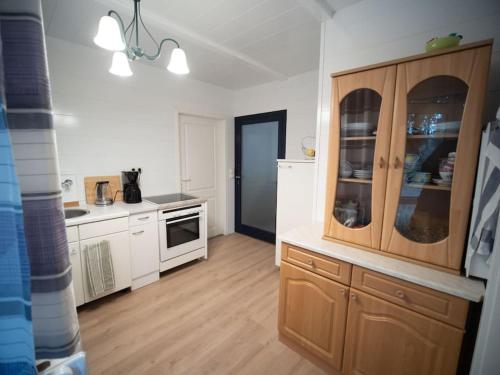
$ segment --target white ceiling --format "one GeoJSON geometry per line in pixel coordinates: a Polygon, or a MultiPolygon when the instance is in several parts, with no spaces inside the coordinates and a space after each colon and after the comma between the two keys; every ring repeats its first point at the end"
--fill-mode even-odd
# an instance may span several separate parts
{"type": "MultiPolygon", "coordinates": [[[[360,0],[141,0],[142,14],[145,23],[157,40],[168,36],[178,40],[187,55],[192,77],[200,80],[231,89],[238,89],[252,86],[275,80],[282,80],[288,77],[318,68],[320,41],[320,23],[331,16],[335,10],[351,5],[360,0]]],[[[42,0],[47,35],[87,46],[94,46],[92,40],[100,17],[110,9],[118,11],[127,24],[133,16],[133,0],[42,0]]],[[[156,62],[146,62],[164,70],[172,46],[168,46],[156,62]]],[[[152,53],[155,45],[143,34],[141,39],[145,49],[152,53]]]]}

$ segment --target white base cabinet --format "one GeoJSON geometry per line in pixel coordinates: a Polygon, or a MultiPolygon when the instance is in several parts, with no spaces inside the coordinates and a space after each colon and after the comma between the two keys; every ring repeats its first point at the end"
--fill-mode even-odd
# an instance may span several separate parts
{"type": "Polygon", "coordinates": [[[157,219],[157,211],[144,214],[130,216],[129,221],[130,226],[129,231],[131,259],[132,290],[139,288],[159,280],[159,263],[160,265],[159,250],[158,228],[157,219]]]}

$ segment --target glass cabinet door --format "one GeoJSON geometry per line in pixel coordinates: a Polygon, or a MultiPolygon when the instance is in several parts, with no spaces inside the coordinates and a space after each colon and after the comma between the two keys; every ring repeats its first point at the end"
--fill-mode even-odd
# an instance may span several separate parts
{"type": "Polygon", "coordinates": [[[403,170],[403,175],[396,217],[395,227],[402,236],[412,241],[420,243],[434,243],[447,239],[449,232],[449,217],[451,190],[456,156],[457,144],[468,87],[461,79],[449,76],[437,76],[425,80],[410,90],[407,97],[407,122],[405,152],[404,159],[399,161],[403,170]]]}
{"type": "Polygon", "coordinates": [[[391,67],[334,78],[334,96],[336,102],[332,110],[332,121],[328,187],[329,191],[326,222],[328,227],[326,231],[331,237],[369,247],[378,247],[380,243],[385,182],[386,178],[386,163],[388,156],[393,103],[393,93],[395,82],[395,68],[391,67]]]}
{"type": "Polygon", "coordinates": [[[481,64],[475,64],[475,59],[481,56],[468,51],[409,62],[398,66],[394,119],[391,141],[390,163],[387,183],[382,240],[382,250],[453,269],[460,268],[474,179],[481,125],[481,106],[486,75],[480,71],[481,64]]]}
{"type": "Polygon", "coordinates": [[[362,88],[351,92],[340,102],[340,148],[339,169],[333,214],[337,221],[345,227],[354,228],[361,228],[371,224],[371,208],[372,200],[371,196],[375,145],[380,110],[382,99],[381,95],[372,89],[362,88]]]}

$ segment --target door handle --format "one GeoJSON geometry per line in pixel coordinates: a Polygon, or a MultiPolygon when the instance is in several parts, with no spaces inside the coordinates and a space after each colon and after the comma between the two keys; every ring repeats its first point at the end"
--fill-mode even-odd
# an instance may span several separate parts
{"type": "Polygon", "coordinates": [[[379,162],[379,168],[382,169],[385,167],[385,161],[383,157],[380,157],[379,162]]]}

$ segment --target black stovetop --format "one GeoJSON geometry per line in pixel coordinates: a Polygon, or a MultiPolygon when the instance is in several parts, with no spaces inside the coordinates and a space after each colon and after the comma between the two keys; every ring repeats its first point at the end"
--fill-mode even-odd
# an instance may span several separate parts
{"type": "Polygon", "coordinates": [[[146,197],[142,198],[144,199],[157,204],[162,204],[171,203],[188,200],[196,199],[196,197],[181,193],[175,193],[173,194],[169,194],[156,196],[146,197]]]}

